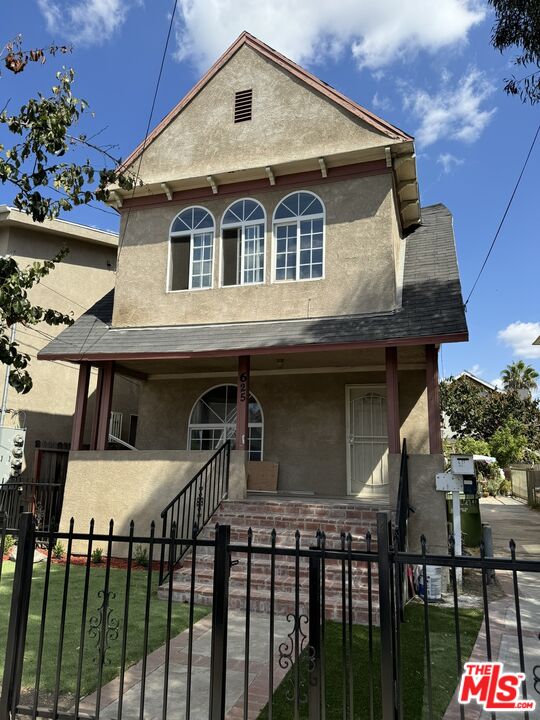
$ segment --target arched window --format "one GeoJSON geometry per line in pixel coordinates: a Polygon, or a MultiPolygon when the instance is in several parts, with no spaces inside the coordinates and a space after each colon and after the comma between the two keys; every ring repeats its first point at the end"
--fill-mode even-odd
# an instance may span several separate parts
{"type": "Polygon", "coordinates": [[[301,191],[292,194],[284,198],[277,207],[274,214],[275,258],[274,276],[276,281],[291,280],[304,280],[321,278],[323,274],[324,256],[324,207],[322,202],[313,192],[301,191]]]}
{"type": "Polygon", "coordinates": [[[222,282],[224,286],[232,285],[260,283],[264,281],[264,261],[265,213],[261,203],[251,199],[243,199],[235,202],[225,211],[222,221],[222,282]]]}
{"type": "MultiPolygon", "coordinates": [[[[234,448],[236,434],[237,398],[237,385],[228,384],[214,387],[206,392],[196,403],[191,412],[189,423],[188,447],[192,450],[210,450],[218,448],[226,439],[231,439],[234,448]]],[[[263,442],[263,416],[261,407],[255,397],[250,392],[249,411],[249,460],[262,460],[263,442]]]]}
{"type": "Polygon", "coordinates": [[[203,289],[212,287],[214,238],[214,220],[211,214],[203,207],[191,207],[182,211],[175,219],[172,224],[170,234],[169,290],[203,289]]]}

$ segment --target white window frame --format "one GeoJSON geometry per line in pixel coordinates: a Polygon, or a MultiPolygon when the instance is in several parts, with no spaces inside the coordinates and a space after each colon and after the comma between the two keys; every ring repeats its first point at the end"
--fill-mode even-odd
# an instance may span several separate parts
{"type": "Polygon", "coordinates": [[[214,285],[215,250],[216,246],[215,235],[216,224],[214,215],[206,207],[202,206],[191,205],[176,213],[170,225],[168,240],[168,255],[167,270],[166,293],[178,293],[194,291],[201,291],[213,289],[214,285]],[[193,240],[196,235],[211,234],[212,238],[211,265],[211,282],[210,286],[204,287],[192,287],[193,267],[193,240]],[[189,237],[189,261],[188,288],[173,290],[171,287],[172,273],[172,238],[189,237]],[[173,232],[172,228],[177,218],[186,211],[199,209],[205,211],[212,219],[212,228],[204,228],[200,231],[194,229],[183,231],[173,232]]]}
{"type": "Polygon", "coordinates": [[[232,223],[227,223],[221,222],[220,267],[220,287],[238,287],[242,285],[261,285],[265,283],[266,263],[266,249],[267,219],[266,210],[260,201],[254,198],[248,197],[236,199],[225,210],[222,217],[237,203],[246,200],[252,201],[259,205],[263,212],[263,219],[256,221],[240,221],[232,223]],[[245,230],[249,227],[255,227],[263,225],[263,246],[262,255],[263,259],[262,272],[262,280],[254,282],[244,282],[245,260],[245,230]],[[237,229],[241,228],[240,249],[240,282],[233,285],[223,285],[224,275],[223,230],[230,229],[237,229]]]}
{"type": "Polygon", "coordinates": [[[279,200],[274,209],[272,227],[272,283],[279,283],[304,282],[310,282],[324,280],[325,276],[326,242],[326,210],[325,205],[321,197],[309,190],[295,190],[279,200]],[[322,272],[320,277],[300,278],[300,225],[302,221],[314,220],[317,219],[322,219],[322,272]],[[276,229],[281,226],[288,226],[296,224],[296,240],[297,244],[296,257],[296,267],[295,265],[296,278],[292,279],[277,279],[277,245],[278,241],[276,229]],[[323,210],[322,214],[301,215],[293,216],[287,219],[275,219],[275,215],[280,205],[290,197],[302,192],[311,195],[321,203],[323,210]]]}
{"type": "MultiPolygon", "coordinates": [[[[194,411],[201,399],[208,393],[213,390],[224,386],[237,388],[237,385],[233,383],[219,383],[208,388],[200,394],[191,409],[188,420],[188,427],[186,448],[191,451],[191,430],[218,430],[222,433],[219,444],[222,444],[228,436],[228,431],[233,429],[233,439],[236,435],[236,413],[234,416],[234,421],[221,423],[220,422],[204,424],[191,422],[194,411]]],[[[260,409],[261,415],[261,423],[248,423],[248,436],[250,428],[261,428],[261,455],[260,460],[264,460],[264,427],[265,423],[264,416],[264,412],[261,404],[258,399],[250,389],[250,395],[257,403],[260,409]]]]}

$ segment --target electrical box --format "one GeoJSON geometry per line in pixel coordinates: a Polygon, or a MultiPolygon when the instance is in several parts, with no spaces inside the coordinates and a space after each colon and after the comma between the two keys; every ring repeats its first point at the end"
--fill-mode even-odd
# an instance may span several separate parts
{"type": "Polygon", "coordinates": [[[477,492],[477,480],[476,475],[463,475],[463,492],[467,495],[471,495],[476,496],[477,492]]]}
{"type": "Polygon", "coordinates": [[[26,432],[26,428],[0,427],[0,484],[7,482],[10,478],[19,476],[21,472],[24,459],[24,451],[26,432]]]}
{"type": "Polygon", "coordinates": [[[450,472],[445,473],[436,473],[436,490],[447,492],[457,492],[455,491],[463,492],[463,478],[450,472]]]}
{"type": "Polygon", "coordinates": [[[451,457],[451,470],[454,475],[474,475],[475,473],[474,462],[473,455],[457,454],[453,454],[451,457]]]}

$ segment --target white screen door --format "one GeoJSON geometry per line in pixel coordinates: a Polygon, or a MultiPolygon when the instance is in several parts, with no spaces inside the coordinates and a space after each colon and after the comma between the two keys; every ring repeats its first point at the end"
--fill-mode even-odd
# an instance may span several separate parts
{"type": "Polygon", "coordinates": [[[356,494],[369,487],[379,487],[388,483],[388,444],[386,398],[386,388],[382,386],[347,386],[348,481],[350,493],[356,494]]]}

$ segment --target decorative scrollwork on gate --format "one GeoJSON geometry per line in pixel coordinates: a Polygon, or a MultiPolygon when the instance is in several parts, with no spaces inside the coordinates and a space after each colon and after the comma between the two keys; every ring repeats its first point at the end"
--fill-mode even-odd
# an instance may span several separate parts
{"type": "MultiPolygon", "coordinates": [[[[533,667],[533,683],[534,689],[539,696],[540,694],[540,665],[537,665],[533,667]]],[[[539,632],[538,638],[540,641],[540,634],[539,632]]]]}
{"type": "Polygon", "coordinates": [[[118,639],[120,623],[118,619],[113,617],[113,611],[109,603],[116,598],[116,593],[111,591],[100,590],[97,595],[102,599],[102,603],[98,610],[97,615],[90,617],[88,633],[89,637],[96,640],[95,645],[98,654],[94,657],[94,662],[98,665],[109,665],[110,661],[106,656],[111,644],[118,639]]]}
{"type": "Polygon", "coordinates": [[[298,688],[296,684],[295,673],[290,672],[287,685],[286,698],[292,703],[295,698],[295,692],[298,692],[300,704],[304,704],[308,701],[306,676],[310,684],[315,667],[315,650],[311,645],[307,645],[307,636],[301,627],[308,624],[309,620],[305,614],[296,615],[290,612],[287,616],[287,622],[292,622],[293,626],[286,640],[279,645],[279,666],[284,670],[292,671],[296,655],[298,659],[298,688]]]}

